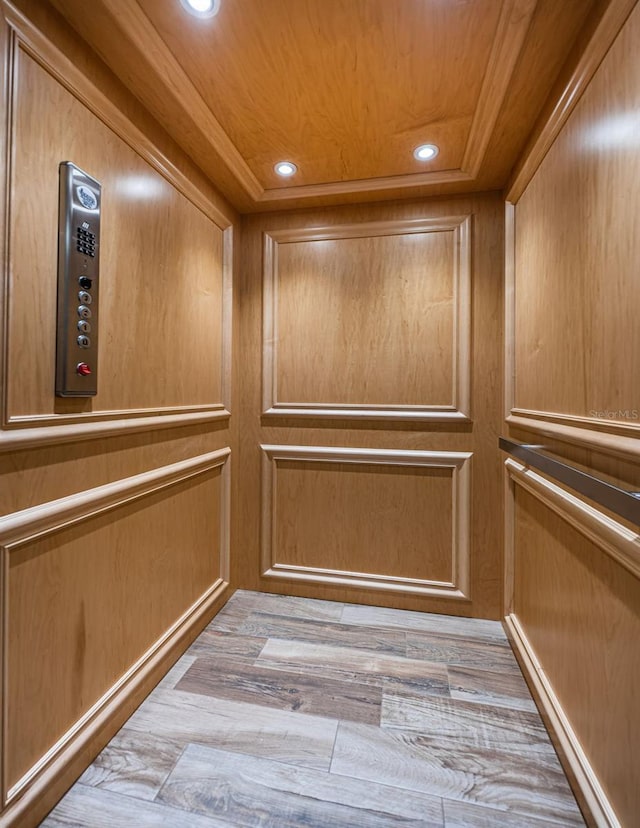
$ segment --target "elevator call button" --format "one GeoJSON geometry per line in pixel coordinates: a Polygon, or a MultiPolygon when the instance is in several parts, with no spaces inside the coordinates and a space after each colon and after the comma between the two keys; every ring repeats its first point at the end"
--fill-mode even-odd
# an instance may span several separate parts
{"type": "Polygon", "coordinates": [[[89,376],[92,372],[90,366],[86,363],[82,362],[77,365],[76,370],[77,374],[81,376],[89,376]]]}

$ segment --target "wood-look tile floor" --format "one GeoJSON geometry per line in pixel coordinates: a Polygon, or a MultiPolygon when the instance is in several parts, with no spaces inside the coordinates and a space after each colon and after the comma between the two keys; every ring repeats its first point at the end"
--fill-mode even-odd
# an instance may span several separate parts
{"type": "Polygon", "coordinates": [[[422,826],[426,828],[545,828],[585,825],[552,746],[499,623],[241,591],[236,594],[43,822],[45,828],[76,826],[111,828],[250,826],[262,828],[369,826],[422,826]]]}

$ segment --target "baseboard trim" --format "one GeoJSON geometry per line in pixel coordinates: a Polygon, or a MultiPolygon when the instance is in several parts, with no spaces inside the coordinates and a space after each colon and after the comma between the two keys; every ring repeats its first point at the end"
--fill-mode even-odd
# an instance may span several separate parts
{"type": "Polygon", "coordinates": [[[537,658],[535,652],[515,614],[509,614],[504,620],[508,635],[526,678],[535,696],[546,724],[551,730],[553,740],[588,824],[600,828],[622,828],[610,803],[569,721],[551,684],[537,658]]]}
{"type": "Polygon", "coordinates": [[[0,828],[35,828],[99,752],[120,728],[177,659],[232,595],[233,591],[226,580],[219,579],[164,633],[113,687],[108,690],[83,719],[68,732],[39,764],[37,772],[15,792],[13,801],[0,816],[0,828]]]}

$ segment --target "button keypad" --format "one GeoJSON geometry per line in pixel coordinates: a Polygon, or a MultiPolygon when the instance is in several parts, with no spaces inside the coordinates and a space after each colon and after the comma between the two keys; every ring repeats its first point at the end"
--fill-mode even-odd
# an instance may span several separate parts
{"type": "Polygon", "coordinates": [[[96,235],[92,232],[81,227],[78,227],[76,233],[77,251],[94,259],[96,253],[96,235]]]}

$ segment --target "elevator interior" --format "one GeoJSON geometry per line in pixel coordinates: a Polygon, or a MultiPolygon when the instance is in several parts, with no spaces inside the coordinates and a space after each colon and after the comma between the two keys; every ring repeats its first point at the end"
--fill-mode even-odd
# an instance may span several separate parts
{"type": "Polygon", "coordinates": [[[632,826],[637,819],[640,545],[633,492],[640,491],[640,348],[637,215],[639,206],[640,9],[630,0],[221,0],[215,16],[193,17],[179,0],[0,0],[2,68],[2,254],[0,494],[2,722],[0,752],[1,827],[36,825],[237,589],[502,621],[592,824],[632,826]],[[87,216],[70,224],[73,249],[66,281],[60,278],[60,164],[89,176],[70,188],[86,211],[99,210],[99,237],[87,216]],[[546,456],[586,475],[587,489],[571,484],[546,456]]]}

